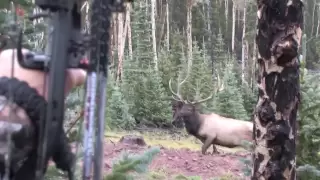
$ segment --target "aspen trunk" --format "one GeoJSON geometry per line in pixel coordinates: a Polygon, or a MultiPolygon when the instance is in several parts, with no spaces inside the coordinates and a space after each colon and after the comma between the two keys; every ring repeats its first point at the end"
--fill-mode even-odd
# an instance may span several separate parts
{"type": "Polygon", "coordinates": [[[127,30],[128,38],[128,43],[129,55],[129,59],[132,60],[133,60],[133,55],[132,40],[131,25],[131,15],[130,17],[131,9],[131,3],[127,3],[127,11],[129,12],[126,17],[128,24],[127,30]]]}
{"type": "Polygon", "coordinates": [[[256,41],[259,55],[258,62],[259,71],[258,76],[259,97],[254,115],[254,146],[252,180],[296,180],[296,154],[297,112],[300,99],[299,72],[298,50],[301,41],[303,22],[303,5],[301,0],[293,0],[288,3],[285,0],[280,3],[268,3],[271,1],[265,1],[257,0],[258,8],[258,29],[256,37],[256,41]],[[278,14],[274,13],[275,9],[280,10],[278,14]],[[284,21],[278,21],[278,19],[284,19],[284,21]],[[293,9],[288,11],[289,7],[293,9]]]}
{"type": "Polygon", "coordinates": [[[317,0],[312,3],[314,3],[313,7],[312,16],[312,25],[311,32],[310,36],[313,36],[314,31],[315,19],[315,13],[317,5],[317,0]]]}
{"type": "Polygon", "coordinates": [[[320,22],[320,5],[318,4],[317,3],[318,8],[317,12],[318,18],[318,20],[316,32],[316,36],[317,38],[319,34],[320,22]]]}
{"type": "Polygon", "coordinates": [[[127,17],[130,16],[130,13],[126,7],[126,11],[125,14],[126,18],[125,21],[124,21],[123,16],[124,16],[123,13],[119,13],[118,16],[118,62],[117,77],[116,79],[119,83],[121,80],[123,67],[124,53],[125,42],[126,40],[128,29],[129,24],[128,19],[127,17]],[[124,25],[123,26],[123,21],[124,23],[124,25]]]}
{"type": "Polygon", "coordinates": [[[187,5],[187,23],[186,27],[187,26],[186,30],[187,32],[186,31],[187,35],[186,33],[187,39],[187,56],[188,62],[191,62],[192,58],[192,0],[187,0],[190,2],[187,5]]]}
{"type": "Polygon", "coordinates": [[[115,48],[114,41],[114,30],[115,30],[114,26],[115,26],[114,16],[113,14],[111,22],[110,35],[110,46],[109,50],[110,60],[111,61],[110,66],[113,67],[115,63],[114,60],[114,46],[115,48]]]}
{"type": "Polygon", "coordinates": [[[229,2],[228,4],[229,0],[225,0],[225,13],[226,27],[225,26],[226,30],[226,34],[228,31],[228,22],[229,10],[228,12],[229,8],[228,9],[229,5],[229,2]]]}
{"type": "Polygon", "coordinates": [[[234,53],[235,43],[235,33],[236,17],[236,9],[235,0],[233,0],[232,9],[232,38],[231,47],[232,53],[234,53]]]}
{"type": "Polygon", "coordinates": [[[164,39],[165,39],[165,35],[164,34],[165,30],[166,18],[166,0],[165,1],[161,1],[159,7],[157,7],[156,6],[158,14],[157,12],[155,15],[157,17],[155,23],[156,21],[156,25],[160,26],[159,31],[156,28],[156,38],[158,42],[157,43],[157,51],[159,51],[159,47],[161,46],[163,38],[164,39]]]}
{"type": "MultiPolygon", "coordinates": [[[[118,43],[118,27],[117,14],[114,14],[113,17],[113,32],[112,30],[113,34],[113,44],[112,49],[113,47],[112,51],[113,63],[113,67],[114,65],[116,70],[117,67],[115,66],[116,64],[115,60],[116,58],[117,53],[116,55],[115,51],[117,49],[118,43]]],[[[117,78],[117,71],[113,72],[115,73],[114,76],[116,80],[117,78]]]]}
{"type": "MultiPolygon", "coordinates": [[[[252,76],[251,83],[251,89],[253,90],[255,84],[256,76],[256,68],[257,62],[256,64],[257,60],[257,50],[256,39],[254,39],[253,47],[252,60],[252,67],[251,72],[252,76]]],[[[258,22],[256,19],[256,27],[258,22]]]]}
{"type": "Polygon", "coordinates": [[[123,29],[123,15],[122,13],[118,13],[117,16],[117,21],[118,29],[117,36],[118,34],[117,39],[117,51],[118,61],[118,65],[117,72],[116,81],[120,81],[121,77],[121,68],[123,60],[123,56],[121,51],[122,47],[122,40],[123,42],[122,36],[124,32],[123,29]]]}
{"type": "Polygon", "coordinates": [[[166,29],[167,33],[166,38],[167,51],[171,50],[170,49],[170,37],[169,39],[170,35],[170,29],[169,14],[169,0],[166,0],[166,26],[167,24],[166,29]]]}
{"type": "Polygon", "coordinates": [[[156,36],[156,31],[155,16],[156,4],[156,0],[151,0],[151,18],[152,34],[152,43],[153,55],[154,65],[155,70],[158,70],[158,64],[157,53],[156,36]]]}
{"type": "Polygon", "coordinates": [[[241,70],[242,70],[241,75],[242,85],[245,81],[245,62],[246,64],[245,60],[246,46],[245,40],[246,28],[246,0],[244,0],[243,17],[243,23],[242,40],[242,51],[241,66],[241,70]]]}

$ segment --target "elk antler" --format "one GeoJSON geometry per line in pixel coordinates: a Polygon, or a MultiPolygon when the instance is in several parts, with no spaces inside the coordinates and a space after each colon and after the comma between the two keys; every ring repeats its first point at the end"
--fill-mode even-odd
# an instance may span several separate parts
{"type": "MultiPolygon", "coordinates": [[[[173,94],[172,97],[174,100],[178,101],[185,102],[184,98],[181,95],[180,90],[182,89],[180,89],[182,84],[185,83],[189,75],[189,72],[187,72],[187,74],[183,80],[179,83],[178,82],[177,89],[177,93],[174,92],[172,88],[171,81],[172,83],[172,78],[170,78],[169,83],[169,88],[172,94],[173,94]],[[173,97],[175,96],[178,98],[173,97]]],[[[180,75],[179,74],[178,80],[180,79],[180,75]]]]}
{"type": "Polygon", "coordinates": [[[224,89],[224,85],[222,81],[221,82],[220,77],[221,76],[217,75],[217,82],[218,80],[217,85],[218,85],[216,89],[215,87],[214,90],[212,92],[207,98],[191,102],[192,101],[187,100],[188,103],[191,104],[199,104],[209,100],[212,99],[213,95],[217,92],[219,92],[223,90],[224,89]]]}

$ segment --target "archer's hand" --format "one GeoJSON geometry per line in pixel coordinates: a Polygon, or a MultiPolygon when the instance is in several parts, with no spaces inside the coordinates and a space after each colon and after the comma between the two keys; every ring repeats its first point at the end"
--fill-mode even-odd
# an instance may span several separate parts
{"type": "MultiPolygon", "coordinates": [[[[28,83],[30,87],[35,88],[38,92],[38,93],[43,96],[47,94],[44,91],[44,80],[46,76],[44,72],[35,70],[31,70],[22,68],[19,64],[16,57],[16,53],[14,53],[14,62],[12,62],[13,56],[13,51],[14,50],[10,49],[9,50],[5,50],[1,52],[0,53],[0,77],[4,76],[7,77],[14,77],[22,81],[24,81],[28,83]]],[[[85,81],[86,77],[86,73],[84,70],[80,69],[71,69],[66,71],[66,76],[65,95],[67,95],[70,91],[74,87],[82,85],[85,81]]],[[[23,48],[23,53],[25,53],[29,51],[23,48]]]]}

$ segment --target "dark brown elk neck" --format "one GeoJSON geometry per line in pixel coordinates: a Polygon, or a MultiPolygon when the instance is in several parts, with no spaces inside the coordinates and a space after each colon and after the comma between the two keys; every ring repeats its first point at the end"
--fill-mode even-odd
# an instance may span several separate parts
{"type": "Polygon", "coordinates": [[[185,124],[185,127],[188,133],[199,138],[198,135],[199,130],[201,126],[202,121],[201,116],[198,112],[194,112],[196,113],[192,113],[191,115],[187,115],[182,117],[185,124]]]}

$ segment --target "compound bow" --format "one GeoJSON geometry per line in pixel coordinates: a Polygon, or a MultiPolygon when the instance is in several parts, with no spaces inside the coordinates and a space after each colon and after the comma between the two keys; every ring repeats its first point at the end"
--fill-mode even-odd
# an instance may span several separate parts
{"type": "MultiPolygon", "coordinates": [[[[104,119],[106,101],[106,88],[107,76],[109,32],[112,12],[121,12],[125,11],[124,0],[92,0],[91,9],[90,31],[89,36],[82,32],[81,15],[80,7],[84,0],[35,0],[35,5],[42,9],[43,13],[32,15],[29,20],[40,18],[50,18],[50,24],[48,30],[46,53],[38,53],[34,52],[22,53],[22,39],[23,35],[22,30],[14,25],[9,34],[10,38],[3,38],[2,46],[10,40],[11,44],[16,46],[18,62],[24,68],[45,71],[48,75],[48,89],[45,115],[43,112],[39,122],[39,134],[37,154],[37,164],[35,174],[37,180],[43,180],[43,167],[46,167],[48,159],[48,149],[53,148],[50,144],[57,140],[55,137],[60,137],[60,134],[65,134],[63,129],[64,109],[64,93],[66,69],[71,68],[81,68],[87,71],[86,91],[84,109],[84,137],[83,142],[84,148],[83,171],[83,180],[87,180],[91,178],[93,168],[94,173],[93,180],[102,180],[103,155],[104,119]],[[96,102],[98,108],[98,115],[97,122],[95,117],[96,109],[96,102]],[[89,62],[82,60],[89,53],[89,62]],[[95,141],[95,147],[93,140],[94,132],[96,136],[95,141]],[[96,101],[97,90],[100,97],[96,101]],[[90,48],[90,52],[86,51],[90,48]]],[[[69,179],[74,179],[73,175],[74,167],[64,167],[63,170],[67,170],[69,175],[69,179]]],[[[74,163],[69,163],[68,166],[74,166],[74,163]]]]}

